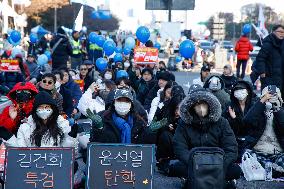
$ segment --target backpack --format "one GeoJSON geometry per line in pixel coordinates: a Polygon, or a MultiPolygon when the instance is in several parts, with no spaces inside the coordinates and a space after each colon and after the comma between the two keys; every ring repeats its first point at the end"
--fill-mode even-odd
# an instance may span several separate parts
{"type": "Polygon", "coordinates": [[[223,150],[217,147],[196,147],[198,148],[194,148],[190,151],[190,155],[188,167],[188,178],[187,189],[220,189],[224,188],[224,181],[225,177],[224,166],[224,154],[225,154],[223,150]]]}

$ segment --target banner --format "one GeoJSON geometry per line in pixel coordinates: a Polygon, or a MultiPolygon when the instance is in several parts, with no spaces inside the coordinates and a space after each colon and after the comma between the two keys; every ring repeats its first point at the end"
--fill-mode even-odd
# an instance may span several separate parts
{"type": "Polygon", "coordinates": [[[4,172],[5,162],[5,157],[6,147],[3,142],[0,146],[0,172],[4,172]]]}
{"type": "Polygon", "coordinates": [[[13,148],[8,147],[6,150],[5,177],[5,189],[40,189],[45,188],[68,189],[73,189],[73,170],[74,152],[74,148],[43,148],[45,147],[37,148],[13,148]]]}
{"type": "Polygon", "coordinates": [[[0,71],[9,72],[18,72],[20,70],[18,60],[5,59],[1,59],[0,62],[1,60],[0,67],[0,71]]]}
{"type": "Polygon", "coordinates": [[[112,189],[131,189],[135,188],[140,189],[153,189],[153,181],[154,149],[154,145],[138,145],[116,144],[107,144],[89,143],[88,146],[87,173],[87,188],[92,189],[101,189],[105,188],[112,189]]]}
{"type": "Polygon", "coordinates": [[[158,59],[158,54],[159,52],[157,48],[141,47],[136,47],[134,50],[134,62],[137,64],[153,64],[157,63],[158,59]]]}

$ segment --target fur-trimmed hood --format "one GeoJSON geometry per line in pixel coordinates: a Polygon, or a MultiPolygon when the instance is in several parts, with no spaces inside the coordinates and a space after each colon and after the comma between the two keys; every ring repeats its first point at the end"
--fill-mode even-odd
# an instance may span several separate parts
{"type": "Polygon", "coordinates": [[[218,100],[212,93],[205,90],[199,90],[197,91],[192,93],[183,100],[181,104],[180,111],[181,118],[186,124],[190,124],[194,122],[195,115],[193,108],[195,104],[201,101],[205,101],[209,106],[209,115],[201,119],[200,121],[205,124],[208,123],[216,122],[220,119],[222,111],[220,102],[218,100]]]}

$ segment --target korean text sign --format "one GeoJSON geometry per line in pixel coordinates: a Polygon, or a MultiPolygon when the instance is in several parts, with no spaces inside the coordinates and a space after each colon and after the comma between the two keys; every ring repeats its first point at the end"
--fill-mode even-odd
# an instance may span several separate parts
{"type": "Polygon", "coordinates": [[[74,149],[72,148],[9,148],[9,146],[6,150],[5,177],[5,189],[42,189],[46,188],[59,189],[73,189],[73,171],[74,149]]]}
{"type": "Polygon", "coordinates": [[[88,146],[87,175],[87,188],[90,189],[151,189],[153,188],[153,169],[154,145],[139,145],[117,144],[104,144],[90,143],[88,146]]]}
{"type": "Polygon", "coordinates": [[[159,53],[157,48],[141,47],[136,47],[134,50],[134,62],[137,64],[155,64],[158,60],[158,53],[159,53]]]}
{"type": "Polygon", "coordinates": [[[20,70],[18,60],[6,59],[1,59],[0,67],[0,71],[9,72],[16,72],[20,70]]]}

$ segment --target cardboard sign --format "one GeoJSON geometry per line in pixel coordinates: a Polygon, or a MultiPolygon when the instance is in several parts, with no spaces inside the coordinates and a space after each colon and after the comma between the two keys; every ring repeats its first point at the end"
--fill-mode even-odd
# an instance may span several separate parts
{"type": "Polygon", "coordinates": [[[90,143],[88,146],[87,175],[87,189],[111,189],[113,188],[118,189],[153,189],[153,173],[154,151],[154,145],[137,145],[115,144],[104,144],[90,143]]]}
{"type": "Polygon", "coordinates": [[[141,47],[136,47],[134,50],[134,62],[137,64],[153,64],[157,63],[158,59],[158,54],[159,52],[157,48],[141,47]]]}
{"type": "Polygon", "coordinates": [[[0,146],[0,172],[3,172],[4,171],[5,163],[5,157],[6,147],[3,142],[0,146]]]}
{"type": "Polygon", "coordinates": [[[41,189],[45,188],[64,189],[73,189],[73,172],[74,150],[73,148],[11,148],[8,147],[6,150],[5,176],[5,189],[41,189]]]}
{"type": "Polygon", "coordinates": [[[18,72],[20,70],[18,60],[5,59],[1,59],[0,67],[0,71],[9,72],[18,72]]]}
{"type": "Polygon", "coordinates": [[[74,80],[74,82],[78,84],[82,92],[84,92],[84,80],[78,79],[79,80],[74,80]]]}

